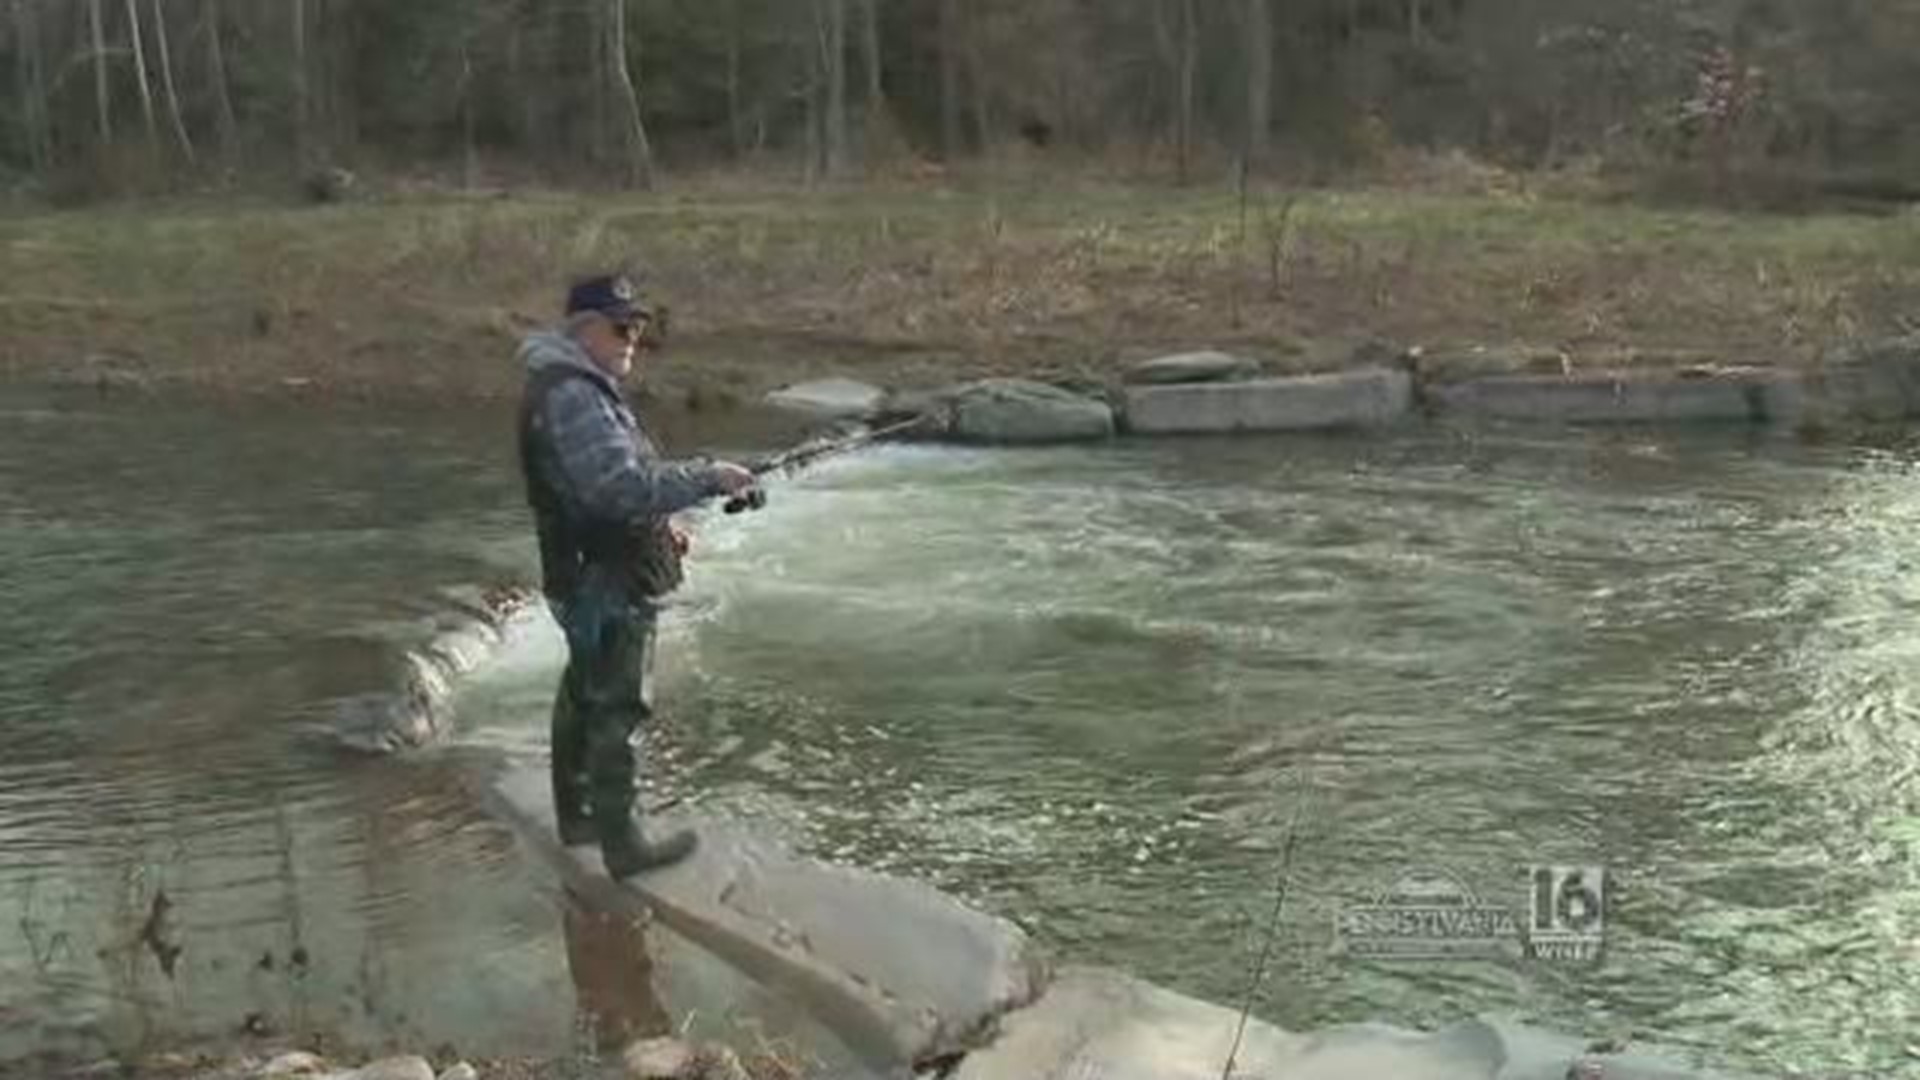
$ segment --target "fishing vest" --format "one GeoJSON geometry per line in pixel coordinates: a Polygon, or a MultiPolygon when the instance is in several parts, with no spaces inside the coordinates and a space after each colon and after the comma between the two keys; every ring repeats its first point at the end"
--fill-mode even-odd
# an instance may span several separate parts
{"type": "Polygon", "coordinates": [[[539,369],[528,378],[519,413],[519,453],[527,497],[534,514],[540,554],[543,594],[560,603],[574,598],[589,567],[598,568],[633,600],[647,602],[665,596],[681,584],[684,572],[665,517],[639,522],[611,520],[592,516],[569,491],[544,421],[544,405],[550,393],[567,379],[580,379],[605,396],[642,459],[657,457],[657,449],[639,428],[631,412],[616,390],[600,379],[572,366],[558,364],[539,369]]]}

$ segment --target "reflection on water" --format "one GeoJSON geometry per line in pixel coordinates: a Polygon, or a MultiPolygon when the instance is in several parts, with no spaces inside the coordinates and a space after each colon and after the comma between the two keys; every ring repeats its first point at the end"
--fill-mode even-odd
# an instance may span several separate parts
{"type": "MultiPolygon", "coordinates": [[[[765,513],[706,523],[687,596],[669,620],[651,786],[751,816],[819,853],[931,879],[1016,918],[1066,958],[1118,965],[1205,997],[1237,1004],[1294,808],[1310,790],[1279,951],[1258,1013],[1294,1027],[1375,1017],[1431,1025],[1494,1009],[1591,1035],[1678,1043],[1738,1066],[1898,1075],[1915,1022],[1920,860],[1920,573],[1920,485],[1911,448],[1811,448],[1709,435],[1422,432],[1389,439],[1202,440],[1004,453],[891,447],[781,483],[765,513]],[[1529,864],[1606,865],[1615,877],[1603,967],[1469,961],[1395,967],[1330,956],[1335,915],[1406,873],[1443,870],[1523,914],[1529,864]]],[[[9,412],[0,433],[0,585],[22,616],[0,625],[0,1058],[67,1040],[134,1042],[166,1030],[229,1031],[248,1016],[486,1052],[567,1053],[577,1002],[608,1045],[696,1002],[749,997],[648,928],[583,922],[464,787],[472,760],[538,759],[560,654],[553,636],[537,637],[487,672],[463,699],[461,744],[401,762],[348,759],[304,734],[317,704],[384,686],[387,650],[432,609],[434,590],[532,566],[502,418],[269,418],[40,409],[9,412]],[[180,948],[171,979],[140,934],[162,887],[171,902],[162,939],[180,948]]]]}
{"type": "Polygon", "coordinates": [[[314,725],[334,701],[393,687],[396,647],[417,644],[446,587],[524,576],[533,563],[505,410],[404,416],[349,409],[323,419],[286,404],[225,408],[17,398],[0,401],[0,590],[12,612],[0,625],[0,1062],[39,1050],[88,1055],[191,1037],[315,1030],[363,1043],[456,1044],[471,1055],[565,1053],[574,1009],[551,884],[472,798],[459,755],[436,753],[405,761],[372,761],[343,753],[314,725]],[[169,900],[161,951],[142,938],[157,896],[169,900]]]}
{"type": "Polygon", "coordinates": [[[659,999],[647,936],[648,926],[643,918],[629,913],[594,910],[575,902],[563,906],[567,960],[577,993],[578,1008],[591,1022],[597,1050],[614,1053],[635,1040],[665,1036],[674,1032],[674,1022],[659,999]]]}

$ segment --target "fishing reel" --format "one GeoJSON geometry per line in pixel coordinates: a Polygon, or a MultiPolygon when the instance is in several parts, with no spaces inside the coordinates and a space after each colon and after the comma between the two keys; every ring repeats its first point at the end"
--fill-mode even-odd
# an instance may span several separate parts
{"type": "Polygon", "coordinates": [[[765,490],[757,484],[745,491],[730,498],[723,506],[723,511],[730,515],[752,510],[756,511],[765,508],[767,501],[765,490]]]}

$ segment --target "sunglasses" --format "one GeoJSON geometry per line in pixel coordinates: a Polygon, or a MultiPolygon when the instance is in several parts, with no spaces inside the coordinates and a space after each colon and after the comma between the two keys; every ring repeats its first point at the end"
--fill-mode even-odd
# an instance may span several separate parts
{"type": "Polygon", "coordinates": [[[640,314],[627,321],[610,320],[613,331],[630,343],[638,343],[647,337],[652,321],[648,315],[640,314]]]}

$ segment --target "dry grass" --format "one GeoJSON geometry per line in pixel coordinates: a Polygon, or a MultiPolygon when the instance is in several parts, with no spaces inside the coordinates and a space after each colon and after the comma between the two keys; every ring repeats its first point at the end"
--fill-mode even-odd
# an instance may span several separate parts
{"type": "Polygon", "coordinates": [[[1911,329],[1920,271],[1920,217],[1771,217],[1671,211],[1535,197],[1520,190],[1466,195],[1377,191],[1252,194],[1243,213],[1233,192],[1051,185],[1028,177],[966,192],[906,185],[809,192],[739,186],[619,198],[537,193],[482,198],[414,195],[335,207],[189,203],[22,216],[0,223],[0,333],[8,372],[245,387],[291,385],[388,396],[414,391],[493,397],[514,387],[513,338],[551,313],[560,280],[583,269],[628,261],[653,270],[674,309],[675,348],[660,363],[660,384],[725,400],[826,370],[910,385],[981,373],[1099,376],[1116,363],[1153,350],[1211,346],[1245,349],[1284,369],[1340,366],[1360,339],[1429,345],[1524,342],[1565,350],[1579,363],[1707,352],[1735,362],[1803,362],[1844,338],[1911,329]]]}

